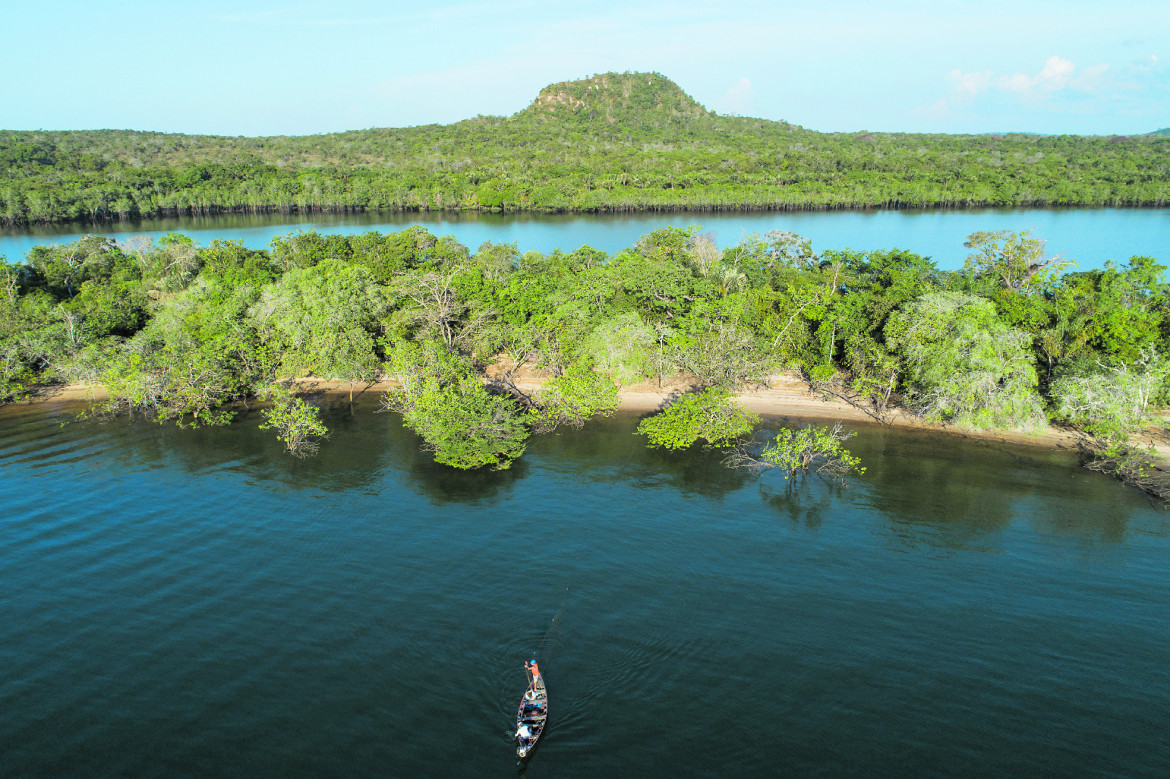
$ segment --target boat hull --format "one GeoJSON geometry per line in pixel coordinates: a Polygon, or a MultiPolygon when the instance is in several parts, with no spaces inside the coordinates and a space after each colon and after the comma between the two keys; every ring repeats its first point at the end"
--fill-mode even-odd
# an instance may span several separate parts
{"type": "Polygon", "coordinates": [[[543,733],[547,723],[548,709],[548,696],[543,677],[533,661],[528,667],[529,685],[521,699],[517,713],[516,724],[517,756],[522,760],[528,759],[543,733]]]}

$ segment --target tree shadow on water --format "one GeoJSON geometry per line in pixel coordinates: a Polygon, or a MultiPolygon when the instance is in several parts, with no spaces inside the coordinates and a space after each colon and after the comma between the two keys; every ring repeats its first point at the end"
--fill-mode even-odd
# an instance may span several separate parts
{"type": "Polygon", "coordinates": [[[684,493],[696,494],[708,498],[719,498],[743,488],[754,476],[741,470],[727,467],[723,461],[726,455],[726,451],[693,446],[687,450],[675,451],[647,447],[643,456],[632,474],[635,481],[670,486],[684,493]]]}
{"type": "Polygon", "coordinates": [[[434,462],[432,454],[420,448],[407,466],[408,485],[416,488],[418,492],[437,505],[456,504],[478,504],[497,501],[508,495],[529,472],[529,467],[523,458],[516,460],[508,470],[492,470],[485,468],[462,470],[434,462]]]}
{"type": "Polygon", "coordinates": [[[826,483],[818,483],[811,480],[798,478],[783,480],[781,485],[776,485],[763,480],[768,475],[764,475],[759,486],[759,493],[761,501],[781,515],[786,517],[794,524],[815,530],[823,524],[832,507],[834,494],[841,489],[826,483]]]}

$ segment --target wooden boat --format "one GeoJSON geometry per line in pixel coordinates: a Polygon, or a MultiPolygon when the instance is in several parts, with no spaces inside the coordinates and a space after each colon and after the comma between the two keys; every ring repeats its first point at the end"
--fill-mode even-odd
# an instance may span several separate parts
{"type": "Polygon", "coordinates": [[[517,714],[517,728],[515,736],[518,743],[517,754],[522,760],[528,758],[544,730],[547,721],[548,707],[547,692],[543,678],[535,660],[525,664],[529,682],[520,704],[517,714]]]}

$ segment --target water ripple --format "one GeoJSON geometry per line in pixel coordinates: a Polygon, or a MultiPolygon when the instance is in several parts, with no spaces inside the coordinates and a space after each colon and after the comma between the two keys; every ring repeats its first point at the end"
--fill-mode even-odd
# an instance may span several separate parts
{"type": "Polygon", "coordinates": [[[857,440],[874,466],[856,490],[785,489],[726,477],[702,454],[664,457],[644,448],[625,419],[533,443],[523,470],[463,477],[421,463],[416,443],[384,419],[339,426],[324,460],[292,463],[249,419],[223,430],[179,431],[152,425],[66,425],[30,414],[0,417],[0,754],[14,775],[335,774],[516,775],[510,735],[527,658],[542,662],[551,695],[549,730],[529,770],[556,776],[814,773],[931,774],[977,763],[989,773],[1150,773],[1165,762],[1157,747],[1169,721],[1170,680],[1159,662],[1168,639],[1166,521],[1104,480],[1068,484],[1063,464],[999,470],[1001,453],[963,449],[946,460],[877,431],[857,440]]]}

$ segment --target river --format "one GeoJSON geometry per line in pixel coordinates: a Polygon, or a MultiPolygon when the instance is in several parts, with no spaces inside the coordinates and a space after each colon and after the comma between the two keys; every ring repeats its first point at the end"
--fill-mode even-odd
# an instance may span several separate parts
{"type": "Polygon", "coordinates": [[[729,471],[709,452],[664,453],[646,448],[629,415],[538,439],[510,472],[461,473],[432,464],[398,418],[363,399],[329,407],[330,436],[315,459],[291,460],[251,413],[225,428],[190,431],[141,421],[77,421],[66,406],[0,408],[0,773],[13,776],[517,776],[511,725],[529,657],[540,659],[550,689],[550,725],[525,772],[530,777],[1160,775],[1170,763],[1170,518],[1139,493],[1079,467],[1071,454],[859,425],[851,447],[869,469],[845,490],[729,471]]]}
{"type": "MultiPolygon", "coordinates": [[[[91,226],[85,229],[119,238],[145,234],[157,237],[172,231],[185,233],[205,245],[215,239],[239,240],[251,248],[265,248],[273,237],[301,230],[316,230],[322,233],[389,232],[420,224],[438,235],[453,235],[474,251],[482,242],[517,243],[521,251],[573,250],[585,244],[612,254],[633,245],[641,235],[669,225],[683,227],[695,225],[714,234],[720,247],[732,246],[747,235],[785,229],[810,238],[816,251],[851,248],[859,250],[902,248],[931,258],[944,270],[959,269],[968,253],[962,244],[972,232],[1001,230],[1028,231],[1047,242],[1048,253],[1075,262],[1079,269],[1101,268],[1109,261],[1121,263],[1136,255],[1147,255],[1170,265],[1170,209],[981,209],[977,210],[913,210],[595,215],[398,214],[223,216],[165,219],[91,226]]],[[[84,234],[76,224],[0,229],[0,255],[19,262],[33,245],[70,242],[84,234]]]]}

